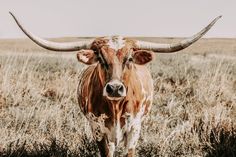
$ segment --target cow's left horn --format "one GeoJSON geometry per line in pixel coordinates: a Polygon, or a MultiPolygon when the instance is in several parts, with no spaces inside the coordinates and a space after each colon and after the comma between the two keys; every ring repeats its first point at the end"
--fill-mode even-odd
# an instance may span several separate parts
{"type": "Polygon", "coordinates": [[[137,41],[136,46],[137,44],[137,48],[141,49],[150,50],[155,52],[164,53],[169,53],[178,51],[186,48],[195,42],[203,36],[207,31],[211,29],[211,28],[217,21],[217,20],[221,18],[223,16],[219,16],[216,18],[207,26],[198,33],[194,35],[193,36],[183,40],[177,43],[173,44],[161,44],[150,42],[141,41],[137,41]]]}
{"type": "Polygon", "coordinates": [[[92,42],[92,40],[84,41],[72,42],[60,43],[46,40],[41,38],[26,30],[20,23],[14,15],[10,12],[9,12],[12,16],[17,24],[24,33],[33,41],[40,46],[46,49],[54,51],[75,51],[83,49],[89,49],[92,42]]]}

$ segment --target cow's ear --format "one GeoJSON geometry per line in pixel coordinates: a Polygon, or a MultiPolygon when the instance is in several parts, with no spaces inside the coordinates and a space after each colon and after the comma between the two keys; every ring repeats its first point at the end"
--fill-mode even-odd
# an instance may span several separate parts
{"type": "Polygon", "coordinates": [[[97,58],[93,50],[81,50],[77,53],[77,57],[78,61],[83,63],[89,65],[93,64],[97,62],[97,58]]]}
{"type": "Polygon", "coordinates": [[[154,53],[152,51],[142,50],[138,50],[134,52],[133,56],[133,60],[135,64],[143,65],[153,60],[154,58],[154,53]]]}

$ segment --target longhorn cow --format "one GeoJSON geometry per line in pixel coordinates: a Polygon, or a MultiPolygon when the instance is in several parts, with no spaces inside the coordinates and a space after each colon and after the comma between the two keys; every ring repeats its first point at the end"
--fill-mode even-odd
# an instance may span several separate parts
{"type": "Polygon", "coordinates": [[[102,37],[91,40],[63,43],[54,42],[43,39],[35,35],[28,31],[23,27],[12,13],[10,13],[20,28],[33,42],[46,49],[54,51],[78,51],[77,56],[78,61],[83,63],[89,65],[82,73],[79,82],[77,94],[79,105],[83,113],[87,118],[90,123],[94,138],[96,141],[100,151],[101,156],[107,156],[112,157],[116,147],[120,142],[124,141],[125,152],[126,156],[134,156],[137,143],[140,136],[141,124],[143,119],[151,109],[153,98],[153,80],[146,64],[153,60],[154,53],[169,53],[179,51],[188,47],[202,37],[216,22],[221,16],[216,18],[207,26],[194,36],[173,44],[164,44],[142,41],[138,41],[120,36],[102,37]]]}

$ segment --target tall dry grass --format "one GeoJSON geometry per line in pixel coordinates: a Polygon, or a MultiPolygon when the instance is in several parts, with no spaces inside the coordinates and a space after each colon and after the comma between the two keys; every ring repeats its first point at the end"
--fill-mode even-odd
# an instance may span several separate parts
{"type": "MultiPolygon", "coordinates": [[[[137,149],[136,156],[236,156],[236,83],[236,56],[234,53],[225,55],[212,53],[188,54],[184,53],[172,54],[158,54],[155,61],[150,64],[150,69],[153,75],[155,88],[154,101],[151,113],[147,116],[144,122],[141,137],[137,149]]],[[[53,53],[39,52],[35,51],[30,54],[27,49],[27,53],[11,52],[2,52],[0,55],[0,156],[96,156],[98,151],[96,145],[92,139],[89,124],[81,112],[77,104],[76,89],[79,74],[84,66],[78,63],[74,53],[61,53],[57,54],[53,53]]],[[[122,155],[122,145],[116,152],[117,157],[122,155]]]]}

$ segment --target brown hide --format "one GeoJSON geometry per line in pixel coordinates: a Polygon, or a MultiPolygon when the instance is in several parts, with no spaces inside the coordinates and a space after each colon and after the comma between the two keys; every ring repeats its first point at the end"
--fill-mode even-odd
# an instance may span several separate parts
{"type": "MultiPolygon", "coordinates": [[[[100,63],[96,63],[90,66],[81,74],[81,78],[78,89],[78,97],[80,106],[85,115],[89,112],[93,113],[95,116],[99,116],[104,113],[108,118],[105,122],[106,127],[111,128],[119,120],[122,128],[125,123],[124,116],[127,112],[135,116],[139,112],[142,105],[146,105],[145,110],[146,114],[152,102],[151,98],[147,100],[142,104],[141,103],[146,96],[152,95],[153,90],[152,79],[149,71],[146,66],[137,65],[133,64],[128,67],[124,68],[121,75],[121,80],[124,84],[127,90],[127,96],[123,99],[119,101],[109,101],[102,95],[104,86],[108,80],[103,68],[100,63]]],[[[113,65],[115,55],[121,63],[130,51],[133,53],[134,43],[131,41],[126,41],[125,46],[121,49],[116,52],[115,50],[110,48],[107,44],[108,40],[101,38],[99,38],[93,42],[92,49],[97,53],[101,53],[106,59],[109,66],[113,65]]]]}

